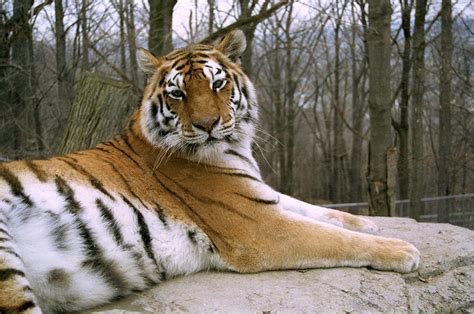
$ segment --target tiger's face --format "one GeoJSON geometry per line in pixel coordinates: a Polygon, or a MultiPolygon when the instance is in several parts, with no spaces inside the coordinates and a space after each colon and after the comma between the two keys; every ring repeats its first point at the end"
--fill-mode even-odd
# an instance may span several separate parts
{"type": "Polygon", "coordinates": [[[178,151],[190,154],[202,154],[221,151],[232,145],[247,145],[254,133],[254,124],[257,118],[256,98],[253,85],[240,67],[239,59],[245,48],[245,37],[241,31],[234,31],[225,36],[214,45],[195,45],[174,51],[163,57],[156,57],[146,50],[140,50],[140,67],[151,76],[145,89],[141,110],[141,126],[146,138],[155,146],[168,150],[178,151]]]}

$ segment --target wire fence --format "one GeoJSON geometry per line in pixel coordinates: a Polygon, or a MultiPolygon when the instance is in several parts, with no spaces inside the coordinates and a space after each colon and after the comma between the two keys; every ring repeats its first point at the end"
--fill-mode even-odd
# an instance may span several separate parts
{"type": "MultiPolygon", "coordinates": [[[[422,199],[420,211],[420,222],[438,222],[438,210],[444,210],[448,212],[448,222],[452,224],[468,228],[474,230],[474,193],[468,193],[470,194],[455,195],[436,197],[427,197],[422,199]]],[[[327,204],[322,206],[345,211],[357,214],[368,214],[368,203],[345,203],[343,204],[327,204]]],[[[409,200],[398,200],[396,203],[394,216],[401,217],[408,217],[409,200]]]]}

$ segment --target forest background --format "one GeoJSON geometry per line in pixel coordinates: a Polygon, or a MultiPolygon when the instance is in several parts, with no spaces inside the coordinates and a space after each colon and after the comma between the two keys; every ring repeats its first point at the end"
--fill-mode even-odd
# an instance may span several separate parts
{"type": "MultiPolygon", "coordinates": [[[[0,0],[0,159],[7,160],[26,158],[46,158],[63,152],[67,130],[74,121],[70,111],[78,97],[83,73],[96,72],[125,82],[135,97],[124,114],[137,106],[145,82],[136,62],[136,47],[146,47],[158,55],[193,42],[215,39],[233,28],[243,29],[248,42],[248,48],[242,59],[243,66],[256,85],[259,98],[261,122],[258,128],[255,155],[259,161],[264,179],[278,190],[309,202],[319,204],[367,202],[371,214],[397,215],[395,200],[409,200],[406,215],[417,218],[429,211],[421,200],[425,197],[468,195],[472,212],[474,194],[474,102],[473,97],[474,7],[469,0],[378,0],[334,1],[312,0],[291,1],[263,0],[200,0],[190,1],[140,0],[43,0],[0,0]]],[[[437,221],[449,221],[448,207],[437,206],[437,221]]],[[[117,122],[127,117],[117,116],[117,122]]]]}

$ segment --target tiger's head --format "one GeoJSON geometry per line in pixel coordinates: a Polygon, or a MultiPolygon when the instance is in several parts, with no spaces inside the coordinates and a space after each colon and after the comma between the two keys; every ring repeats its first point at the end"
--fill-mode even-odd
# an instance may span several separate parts
{"type": "Polygon", "coordinates": [[[196,44],[185,48],[176,50],[162,57],[155,56],[149,51],[141,49],[139,53],[139,65],[149,76],[141,106],[141,128],[146,138],[152,145],[167,150],[176,151],[201,157],[206,157],[234,146],[250,147],[257,117],[256,97],[253,84],[241,69],[240,58],[246,47],[245,35],[239,29],[230,33],[211,45],[196,44]]]}

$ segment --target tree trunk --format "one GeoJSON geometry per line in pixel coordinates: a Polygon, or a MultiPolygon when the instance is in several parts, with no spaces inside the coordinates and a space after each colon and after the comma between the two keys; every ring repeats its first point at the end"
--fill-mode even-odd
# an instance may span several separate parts
{"type": "Polygon", "coordinates": [[[78,91],[73,104],[62,142],[58,153],[63,154],[92,147],[118,134],[122,131],[129,116],[139,100],[132,90],[130,84],[96,74],[90,73],[86,73],[80,79],[78,91]]]}
{"type": "Polygon", "coordinates": [[[421,200],[423,191],[423,157],[424,152],[423,145],[423,123],[422,119],[423,107],[424,79],[424,53],[426,44],[425,41],[425,21],[427,6],[427,0],[416,0],[415,17],[415,23],[413,37],[413,44],[412,65],[413,69],[412,88],[411,117],[410,126],[411,148],[411,155],[410,176],[409,180],[410,184],[409,198],[410,200],[409,213],[410,217],[418,220],[422,208],[422,204],[421,200]]]}
{"type": "Polygon", "coordinates": [[[386,96],[391,94],[390,87],[390,48],[391,44],[390,35],[391,6],[389,0],[369,0],[369,26],[368,35],[369,57],[369,100],[370,122],[371,131],[370,136],[369,160],[367,180],[368,184],[369,204],[370,213],[381,216],[387,216],[392,212],[391,207],[392,202],[390,198],[391,194],[388,189],[387,178],[387,155],[391,145],[391,118],[390,97],[386,96]]]}
{"type": "Polygon", "coordinates": [[[172,40],[172,28],[173,10],[178,0],[148,0],[150,13],[149,22],[150,26],[149,33],[149,50],[159,56],[168,53],[173,49],[172,40]]]}
{"type": "Polygon", "coordinates": [[[351,201],[356,202],[362,201],[362,180],[361,176],[362,162],[362,153],[363,139],[362,135],[363,131],[363,111],[364,107],[360,95],[360,84],[362,76],[365,75],[366,64],[367,60],[364,58],[358,68],[357,59],[357,43],[356,39],[357,33],[357,27],[355,13],[355,3],[351,4],[352,27],[350,48],[351,64],[352,88],[352,116],[351,116],[353,132],[352,136],[349,177],[351,181],[350,186],[351,201]]]}
{"type": "MultiPolygon", "coordinates": [[[[450,181],[451,143],[452,139],[451,128],[451,81],[452,77],[451,66],[453,37],[452,30],[452,5],[451,0],[442,0],[441,25],[441,65],[439,83],[440,83],[439,92],[440,90],[439,99],[440,106],[439,121],[439,133],[438,156],[438,196],[450,195],[451,190],[450,181]]],[[[438,210],[438,222],[448,222],[448,208],[440,206],[438,210]]]]}
{"type": "MultiPolygon", "coordinates": [[[[134,12],[134,4],[133,0],[126,0],[126,13],[127,21],[126,19],[127,29],[127,38],[129,50],[130,70],[131,78],[133,82],[138,82],[138,73],[137,71],[138,67],[136,55],[137,46],[136,43],[136,32],[134,12]]],[[[135,85],[140,85],[139,83],[135,85]]]]}
{"type": "Polygon", "coordinates": [[[16,157],[26,157],[28,158],[40,156],[42,152],[41,137],[40,131],[36,122],[35,116],[38,112],[36,94],[36,81],[34,69],[33,41],[32,28],[29,22],[29,11],[33,5],[33,0],[14,0],[13,28],[14,32],[11,39],[11,61],[14,68],[12,72],[11,80],[13,84],[12,97],[12,101],[15,105],[14,116],[17,127],[13,135],[15,138],[16,157]]]}
{"type": "Polygon", "coordinates": [[[285,183],[282,188],[284,192],[290,195],[294,193],[294,167],[295,159],[294,161],[295,139],[295,122],[296,116],[295,91],[297,87],[293,73],[293,41],[291,33],[291,27],[293,19],[292,12],[293,14],[293,5],[291,2],[288,7],[287,18],[286,22],[284,26],[285,40],[285,85],[284,103],[286,107],[285,122],[286,140],[284,149],[286,157],[285,155],[284,177],[283,179],[285,183]]]}
{"type": "MultiPolygon", "coordinates": [[[[256,23],[246,25],[241,28],[245,35],[247,44],[247,48],[244,53],[242,57],[242,65],[245,71],[250,76],[252,72],[252,66],[251,62],[252,56],[252,46],[254,35],[256,28],[256,23]]],[[[252,13],[251,0],[239,0],[240,8],[240,14],[239,18],[242,19],[251,17],[252,13]]]]}
{"type": "Polygon", "coordinates": [[[88,21],[87,12],[89,4],[89,0],[82,0],[82,3],[80,15],[81,30],[82,40],[82,56],[81,71],[85,71],[89,70],[90,66],[89,59],[89,49],[88,26],[88,21]]]}
{"type": "Polygon", "coordinates": [[[400,199],[404,200],[408,199],[409,183],[409,140],[408,133],[409,129],[408,118],[408,109],[410,96],[409,91],[411,64],[411,13],[412,9],[408,0],[404,0],[402,10],[402,26],[404,37],[404,49],[402,55],[402,74],[400,86],[401,91],[400,104],[400,118],[399,122],[395,123],[395,128],[398,134],[399,138],[398,178],[399,196],[400,199]]]}
{"type": "Polygon", "coordinates": [[[210,35],[213,33],[215,16],[214,12],[215,0],[208,0],[209,13],[208,28],[208,35],[210,35]]]}
{"type": "Polygon", "coordinates": [[[126,29],[125,31],[126,25],[126,8],[124,2],[124,0],[118,0],[116,6],[116,10],[119,16],[119,26],[120,48],[120,64],[121,70],[125,73],[127,72],[126,53],[126,29]]]}
{"type": "Polygon", "coordinates": [[[15,142],[16,136],[13,135],[17,132],[17,126],[14,120],[14,116],[15,106],[11,98],[11,93],[12,85],[9,76],[10,70],[8,66],[10,62],[10,44],[8,36],[9,32],[7,25],[8,20],[2,3],[0,1],[0,148],[1,146],[0,157],[9,158],[13,158],[15,150],[15,142]]]}
{"type": "Polygon", "coordinates": [[[57,106],[59,115],[58,118],[58,130],[55,132],[57,136],[63,133],[64,128],[71,105],[73,97],[73,78],[67,63],[66,52],[66,35],[64,27],[64,10],[62,4],[62,0],[55,0],[55,28],[56,50],[56,69],[57,91],[57,106]]]}
{"type": "Polygon", "coordinates": [[[344,131],[342,117],[345,114],[343,106],[343,102],[340,98],[341,72],[342,62],[340,56],[340,35],[342,19],[342,15],[347,4],[347,0],[343,3],[341,9],[339,9],[339,1],[336,1],[334,13],[335,12],[336,17],[334,35],[334,56],[335,60],[334,73],[334,84],[333,99],[332,99],[334,108],[333,113],[333,143],[334,143],[332,155],[333,159],[333,171],[332,175],[334,182],[335,193],[334,196],[334,201],[339,202],[343,202],[347,201],[346,197],[347,193],[346,170],[347,151],[344,139],[344,131]]]}

